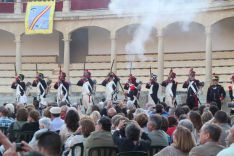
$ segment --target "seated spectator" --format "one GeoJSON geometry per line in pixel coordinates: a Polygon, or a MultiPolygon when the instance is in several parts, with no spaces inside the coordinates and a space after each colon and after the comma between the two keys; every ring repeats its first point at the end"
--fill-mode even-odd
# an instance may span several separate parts
{"type": "Polygon", "coordinates": [[[141,127],[142,131],[147,133],[148,131],[147,127],[148,117],[145,113],[139,113],[141,114],[137,114],[135,117],[135,120],[139,125],[141,127]]]}
{"type": "Polygon", "coordinates": [[[212,114],[214,117],[215,113],[220,109],[215,105],[211,105],[209,108],[209,110],[212,114]]]}
{"type": "Polygon", "coordinates": [[[205,109],[207,108],[206,105],[201,105],[198,107],[198,111],[201,116],[203,114],[205,109]]]}
{"type": "Polygon", "coordinates": [[[220,145],[219,144],[219,140],[221,133],[221,129],[219,126],[212,124],[206,123],[206,124],[202,126],[200,134],[200,145],[196,147],[192,148],[189,154],[189,156],[205,156],[208,154],[211,156],[216,156],[224,147],[220,145]]]}
{"type": "Polygon", "coordinates": [[[14,132],[16,130],[21,130],[24,124],[27,123],[28,113],[26,109],[24,108],[22,108],[18,110],[16,116],[16,121],[11,124],[8,130],[8,136],[10,140],[11,141],[15,141],[16,137],[15,139],[14,132]]]}
{"type": "Polygon", "coordinates": [[[149,131],[148,135],[151,140],[151,145],[156,146],[167,146],[169,145],[168,140],[168,136],[162,129],[161,131],[162,120],[162,116],[158,115],[152,115],[149,119],[148,123],[147,124],[148,131],[149,131]]]}
{"type": "Polygon", "coordinates": [[[51,124],[51,120],[49,118],[45,117],[44,117],[40,119],[39,120],[39,127],[40,129],[34,133],[32,140],[29,142],[29,145],[32,149],[37,150],[38,142],[38,140],[36,139],[38,135],[40,135],[42,133],[49,131],[51,124]]]}
{"type": "Polygon", "coordinates": [[[117,146],[119,150],[119,152],[136,151],[148,151],[148,150],[150,146],[150,139],[148,138],[144,138],[144,140],[140,139],[141,131],[140,126],[135,123],[130,123],[126,126],[126,125],[127,124],[123,121],[125,120],[121,120],[121,121],[118,127],[121,129],[125,127],[125,131],[126,138],[120,136],[120,132],[118,130],[114,132],[113,137],[114,142],[117,146]]]}
{"type": "Polygon", "coordinates": [[[226,139],[228,135],[229,129],[231,128],[228,122],[228,116],[226,112],[222,111],[217,111],[214,116],[214,121],[216,124],[220,126],[222,131],[221,132],[220,140],[219,141],[221,145],[226,146],[226,139]]]}
{"type": "Polygon", "coordinates": [[[61,127],[59,134],[61,138],[63,144],[65,142],[68,137],[69,137],[74,133],[75,133],[78,128],[79,125],[78,124],[80,119],[77,111],[73,109],[70,109],[66,114],[65,120],[65,124],[61,127]]]}
{"type": "Polygon", "coordinates": [[[183,105],[182,108],[184,112],[186,115],[190,112],[190,107],[189,109],[188,105],[183,105]]]}
{"type": "Polygon", "coordinates": [[[101,116],[99,112],[97,111],[93,111],[90,115],[90,116],[93,120],[95,124],[96,125],[98,121],[99,119],[100,121],[101,116]]]}
{"type": "Polygon", "coordinates": [[[175,131],[173,135],[173,144],[170,146],[168,146],[160,151],[160,152],[153,156],[188,156],[188,155],[190,151],[195,145],[195,143],[192,137],[191,133],[188,129],[184,127],[178,126],[175,131]]]}
{"type": "Polygon", "coordinates": [[[178,126],[183,126],[190,130],[191,133],[195,132],[194,131],[194,127],[192,122],[188,119],[184,119],[179,121],[178,126]]]}
{"type": "Polygon", "coordinates": [[[234,154],[234,126],[232,126],[232,129],[231,127],[228,137],[227,135],[227,139],[229,147],[225,149],[224,149],[217,154],[217,156],[233,156],[234,154]]]}
{"type": "Polygon", "coordinates": [[[3,106],[1,106],[0,109],[0,127],[4,127],[8,128],[12,123],[13,122],[15,121],[13,120],[12,119],[8,117],[8,113],[9,113],[8,109],[7,109],[3,106]]]}
{"type": "Polygon", "coordinates": [[[61,128],[64,124],[64,119],[63,121],[60,117],[61,109],[60,107],[52,107],[50,110],[51,116],[51,120],[52,120],[51,124],[51,128],[50,130],[55,132],[59,132],[61,128]]]}
{"type": "Polygon", "coordinates": [[[195,129],[194,130],[195,140],[196,144],[199,144],[199,140],[200,130],[202,126],[201,116],[198,112],[194,111],[191,111],[188,116],[190,121],[192,122],[195,129]]]}
{"type": "Polygon", "coordinates": [[[167,134],[171,137],[176,128],[178,123],[175,117],[173,116],[169,116],[168,119],[168,125],[167,134]]]}
{"type": "Polygon", "coordinates": [[[34,110],[30,111],[32,112],[29,112],[28,118],[27,120],[29,121],[22,126],[22,131],[30,131],[37,132],[35,131],[39,130],[39,121],[38,123],[40,116],[40,115],[38,111],[34,110]]]}
{"type": "Polygon", "coordinates": [[[15,117],[15,106],[13,104],[9,103],[5,105],[5,107],[8,111],[8,117],[14,119],[15,117]]]}
{"type": "Polygon", "coordinates": [[[213,117],[212,113],[208,110],[206,112],[205,110],[201,117],[202,123],[204,124],[212,119],[213,117]]]}
{"type": "Polygon", "coordinates": [[[168,122],[167,118],[162,116],[162,121],[161,130],[164,130],[162,131],[167,132],[169,123],[168,122]]]}
{"type": "Polygon", "coordinates": [[[112,138],[111,131],[111,120],[107,117],[102,117],[98,122],[98,124],[96,126],[96,130],[93,132],[91,134],[86,140],[84,143],[84,150],[87,156],[87,154],[90,148],[98,146],[109,146],[111,147],[115,146],[112,138]]]}
{"type": "Polygon", "coordinates": [[[183,114],[185,114],[184,110],[181,106],[177,106],[174,112],[174,114],[177,120],[179,120],[180,116],[183,114]]]}
{"type": "Polygon", "coordinates": [[[156,110],[156,114],[162,115],[163,116],[167,118],[169,116],[168,111],[167,113],[164,109],[164,106],[161,104],[157,104],[155,108],[156,110]]]}
{"type": "MultiPolygon", "coordinates": [[[[74,145],[78,143],[82,143],[90,136],[91,132],[95,131],[95,127],[94,123],[91,118],[85,117],[81,119],[79,123],[79,127],[77,133],[72,134],[66,141],[64,145],[64,149],[63,155],[71,155],[71,149],[74,145]]],[[[75,155],[79,156],[81,151],[80,152],[80,148],[77,148],[75,151],[75,155]]]]}

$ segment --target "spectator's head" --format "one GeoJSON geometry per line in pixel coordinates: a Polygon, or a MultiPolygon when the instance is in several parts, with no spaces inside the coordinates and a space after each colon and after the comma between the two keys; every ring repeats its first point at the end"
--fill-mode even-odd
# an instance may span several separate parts
{"type": "Polygon", "coordinates": [[[173,135],[173,146],[177,149],[183,152],[184,153],[189,153],[191,149],[195,146],[194,140],[192,136],[190,131],[186,128],[182,126],[178,126],[174,132],[173,135]]]}
{"type": "Polygon", "coordinates": [[[234,124],[231,129],[230,128],[229,133],[227,137],[228,143],[230,145],[234,143],[234,124]]]}
{"type": "Polygon", "coordinates": [[[158,115],[152,115],[152,117],[151,115],[147,124],[147,127],[149,131],[160,130],[162,125],[162,116],[158,115]]]}
{"type": "Polygon", "coordinates": [[[118,126],[119,122],[119,119],[123,117],[124,116],[120,115],[116,114],[118,115],[113,116],[111,120],[112,125],[112,129],[114,129],[118,126]]]}
{"type": "Polygon", "coordinates": [[[93,111],[90,115],[90,116],[93,120],[96,126],[98,120],[100,120],[101,116],[99,112],[97,111],[93,111]]]}
{"type": "Polygon", "coordinates": [[[226,112],[220,110],[216,112],[214,116],[215,122],[219,124],[226,123],[228,123],[228,116],[226,112]]]}
{"type": "Polygon", "coordinates": [[[189,114],[189,118],[193,124],[195,129],[199,132],[202,126],[201,116],[198,112],[194,111],[191,111],[189,114]]]}
{"type": "Polygon", "coordinates": [[[189,118],[188,117],[186,114],[182,114],[181,116],[180,114],[179,121],[185,119],[189,118]]]}
{"type": "Polygon", "coordinates": [[[156,109],[156,113],[161,114],[163,113],[164,108],[162,104],[157,104],[155,108],[156,109]]]}
{"type": "Polygon", "coordinates": [[[94,123],[91,118],[82,118],[79,123],[80,125],[79,129],[81,130],[81,134],[86,138],[91,134],[91,132],[95,131],[95,127],[94,123]]]}
{"type": "Polygon", "coordinates": [[[203,125],[204,124],[209,121],[213,118],[213,116],[211,112],[207,110],[208,111],[203,112],[202,116],[201,117],[203,125]]]}
{"type": "Polygon", "coordinates": [[[139,124],[141,128],[143,128],[147,126],[148,118],[148,116],[144,113],[139,113],[141,114],[137,114],[135,117],[135,121],[139,124]]]}
{"type": "Polygon", "coordinates": [[[107,117],[103,116],[105,117],[101,117],[101,119],[99,120],[97,125],[96,128],[97,131],[111,131],[111,121],[109,117],[107,117]]]}
{"type": "Polygon", "coordinates": [[[59,104],[59,107],[67,106],[67,102],[63,101],[62,100],[59,104]]]}
{"type": "Polygon", "coordinates": [[[45,108],[44,112],[44,116],[50,118],[51,118],[50,108],[51,110],[52,106],[51,106],[47,106],[49,107],[45,108]]]}
{"type": "Polygon", "coordinates": [[[35,110],[35,106],[33,104],[29,104],[24,108],[26,108],[28,112],[30,112],[34,110],[35,110]]]}
{"type": "Polygon", "coordinates": [[[178,123],[176,118],[173,116],[169,116],[168,119],[168,126],[171,127],[177,126],[178,123]]]}
{"type": "Polygon", "coordinates": [[[107,112],[108,117],[112,118],[112,117],[116,115],[117,113],[115,109],[116,108],[111,107],[113,108],[109,108],[107,112]]]}
{"type": "Polygon", "coordinates": [[[60,107],[52,107],[50,110],[51,115],[51,119],[53,119],[59,117],[60,117],[61,109],[60,107]]]}
{"type": "Polygon", "coordinates": [[[92,108],[92,112],[95,111],[101,112],[100,111],[100,110],[98,106],[97,105],[93,105],[92,108]]]}
{"type": "Polygon", "coordinates": [[[211,105],[209,108],[209,110],[212,114],[214,117],[215,113],[220,109],[215,105],[211,105]]]}
{"type": "Polygon", "coordinates": [[[33,110],[29,112],[28,118],[28,122],[36,122],[40,119],[40,115],[38,111],[34,110],[33,110]]]}
{"type": "Polygon", "coordinates": [[[207,107],[204,105],[200,105],[198,108],[198,112],[202,115],[204,111],[204,109],[207,107]]]}
{"type": "Polygon", "coordinates": [[[140,133],[141,133],[140,127],[133,123],[131,123],[127,125],[125,129],[126,138],[132,141],[138,141],[140,137],[140,133]]]}
{"type": "Polygon", "coordinates": [[[45,129],[50,129],[51,125],[51,121],[50,118],[45,117],[41,117],[43,118],[39,119],[39,123],[40,129],[47,128],[45,129]]]}
{"type": "Polygon", "coordinates": [[[0,109],[0,117],[7,117],[8,115],[8,111],[9,113],[8,109],[7,109],[3,106],[1,106],[0,109]]]}
{"type": "Polygon", "coordinates": [[[28,115],[28,111],[24,108],[22,108],[18,110],[16,116],[17,121],[27,121],[28,115]]]}
{"type": "Polygon", "coordinates": [[[178,126],[183,126],[190,130],[190,132],[193,132],[194,131],[194,127],[192,122],[188,119],[182,119],[184,120],[180,120],[178,124],[178,126]]]}
{"type": "Polygon", "coordinates": [[[185,113],[182,107],[180,106],[176,108],[174,114],[177,119],[179,119],[180,115],[185,114],[185,113]]]}
{"type": "Polygon", "coordinates": [[[61,151],[62,143],[60,137],[57,133],[49,131],[46,132],[42,134],[37,137],[38,143],[38,148],[41,153],[47,156],[59,156],[61,151]]]}
{"type": "Polygon", "coordinates": [[[79,117],[78,112],[72,109],[68,111],[66,115],[65,120],[66,126],[68,129],[69,130],[73,132],[74,132],[78,129],[79,125],[78,126],[80,118],[79,117]]]}
{"type": "Polygon", "coordinates": [[[5,105],[5,108],[8,110],[9,114],[14,114],[15,112],[15,106],[13,104],[9,103],[5,105]]]}
{"type": "Polygon", "coordinates": [[[187,106],[189,105],[185,105],[183,106],[182,107],[182,108],[185,114],[188,114],[190,110],[191,109],[187,106]]]}
{"type": "Polygon", "coordinates": [[[203,144],[207,142],[218,142],[221,134],[221,128],[218,126],[214,124],[207,123],[203,125],[200,132],[200,143],[203,144]]]}
{"type": "Polygon", "coordinates": [[[64,121],[65,118],[69,107],[67,105],[63,105],[62,107],[61,105],[61,114],[60,112],[61,119],[63,119],[64,121]]]}
{"type": "Polygon", "coordinates": [[[167,118],[163,116],[162,115],[162,119],[161,130],[164,130],[162,131],[166,132],[169,126],[167,125],[169,125],[168,122],[167,118]]]}

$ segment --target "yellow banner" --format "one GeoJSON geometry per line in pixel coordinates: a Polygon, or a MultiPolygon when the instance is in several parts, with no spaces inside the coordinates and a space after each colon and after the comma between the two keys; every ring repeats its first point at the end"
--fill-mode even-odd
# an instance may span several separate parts
{"type": "Polygon", "coordinates": [[[25,34],[51,34],[53,31],[53,21],[55,9],[55,1],[41,1],[35,2],[27,2],[27,6],[25,20],[25,34]]]}

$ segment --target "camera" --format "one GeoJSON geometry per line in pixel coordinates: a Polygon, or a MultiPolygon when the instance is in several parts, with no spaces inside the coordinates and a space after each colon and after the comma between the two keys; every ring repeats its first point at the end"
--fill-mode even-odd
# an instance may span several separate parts
{"type": "Polygon", "coordinates": [[[16,152],[20,152],[23,151],[22,147],[25,146],[21,143],[16,143],[16,152]]]}

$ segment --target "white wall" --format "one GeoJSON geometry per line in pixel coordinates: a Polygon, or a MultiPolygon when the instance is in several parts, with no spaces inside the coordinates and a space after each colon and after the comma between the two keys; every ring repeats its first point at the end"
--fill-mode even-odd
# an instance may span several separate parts
{"type": "Polygon", "coordinates": [[[16,50],[14,39],[14,35],[9,33],[9,32],[4,31],[0,30],[0,56],[15,55],[15,48],[16,50]]]}
{"type": "MultiPolygon", "coordinates": [[[[22,42],[21,49],[22,55],[59,55],[59,36],[58,32],[55,32],[55,33],[48,35],[23,35],[22,38],[22,42]]],[[[11,34],[7,32],[3,31],[0,30],[0,55],[3,56],[15,56],[15,49],[16,49],[14,40],[14,35],[11,34]]]]}

